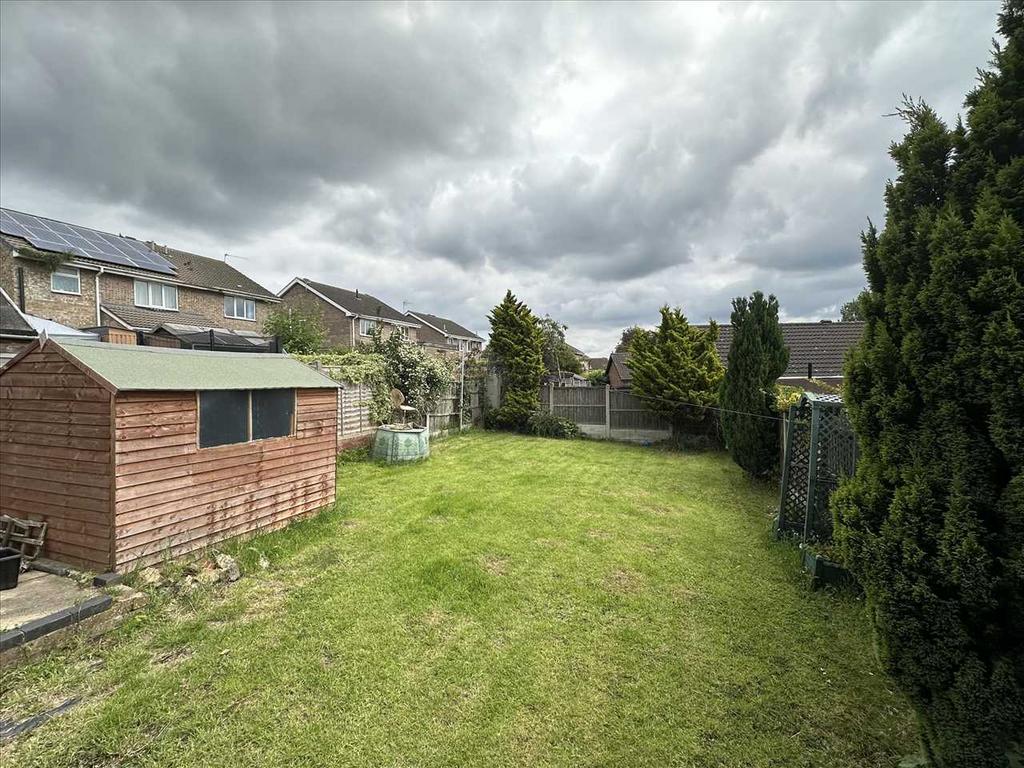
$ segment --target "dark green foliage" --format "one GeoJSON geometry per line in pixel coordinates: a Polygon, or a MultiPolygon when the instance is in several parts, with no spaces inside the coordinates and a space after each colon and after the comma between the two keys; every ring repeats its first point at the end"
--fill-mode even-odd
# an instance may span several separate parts
{"type": "Polygon", "coordinates": [[[494,308],[489,316],[491,331],[488,352],[502,379],[501,408],[494,410],[504,412],[499,416],[491,416],[491,424],[510,423],[519,425],[518,429],[523,429],[531,414],[539,409],[539,385],[545,370],[543,358],[543,337],[538,320],[529,308],[508,290],[502,302],[494,308]]]}
{"type": "Polygon", "coordinates": [[[325,342],[327,333],[322,313],[318,306],[310,305],[303,307],[280,306],[269,314],[263,326],[264,335],[277,337],[285,351],[295,354],[313,354],[322,350],[325,342]]]}
{"type": "Polygon", "coordinates": [[[537,321],[543,337],[542,353],[545,367],[548,373],[570,372],[578,374],[582,373],[582,366],[580,360],[565,341],[565,332],[568,327],[547,315],[537,321]]]}
{"type": "Polygon", "coordinates": [[[483,425],[485,429],[490,430],[514,431],[524,433],[528,431],[528,424],[531,414],[523,409],[506,406],[486,410],[483,417],[483,425]]]}
{"type": "Polygon", "coordinates": [[[635,334],[632,338],[629,365],[632,372],[632,393],[645,399],[646,406],[670,419],[677,430],[703,432],[715,429],[714,413],[704,406],[717,406],[719,388],[724,372],[715,347],[718,330],[713,321],[706,330],[690,326],[680,308],[671,309],[666,306],[661,309],[661,322],[655,331],[635,334]]]}
{"type": "Polygon", "coordinates": [[[725,375],[720,389],[721,419],[725,443],[734,461],[750,475],[760,478],[769,474],[778,466],[779,448],[779,432],[776,409],[776,381],[785,372],[789,357],[778,321],[779,304],[774,295],[767,297],[757,290],[750,298],[740,297],[734,299],[731,320],[733,332],[725,375]]]}
{"type": "Polygon", "coordinates": [[[527,425],[527,431],[531,434],[543,437],[566,439],[573,439],[581,437],[581,431],[578,425],[572,420],[541,411],[531,415],[527,425]]]}
{"type": "Polygon", "coordinates": [[[841,308],[841,321],[861,321],[865,320],[865,303],[869,298],[869,292],[865,289],[860,292],[856,298],[843,304],[841,308]]]}
{"type": "Polygon", "coordinates": [[[882,235],[871,228],[863,235],[864,261],[870,288],[864,338],[848,360],[845,396],[862,451],[857,474],[833,496],[837,543],[846,563],[866,589],[878,637],[880,659],[916,707],[928,760],[940,768],[1004,768],[1024,733],[1024,288],[1024,213],[1021,170],[1024,159],[1024,1],[1007,2],[999,24],[1008,44],[995,55],[995,68],[967,98],[967,125],[950,131],[926,105],[908,102],[900,112],[909,125],[908,135],[891,149],[899,177],[886,188],[887,220],[882,235]]]}
{"type": "Polygon", "coordinates": [[[640,326],[633,325],[623,330],[618,344],[614,352],[623,353],[630,351],[633,339],[638,335],[651,333],[640,326]]]}

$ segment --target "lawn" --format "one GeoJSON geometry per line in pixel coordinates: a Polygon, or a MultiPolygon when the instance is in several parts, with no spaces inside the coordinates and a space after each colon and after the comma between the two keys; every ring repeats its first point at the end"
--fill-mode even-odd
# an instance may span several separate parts
{"type": "Polygon", "coordinates": [[[4,672],[0,717],[23,717],[72,695],[84,697],[79,707],[0,749],[4,765],[371,766],[810,766],[891,767],[915,748],[911,713],[877,668],[863,603],[852,594],[811,593],[800,576],[794,547],[772,541],[768,526],[775,490],[750,484],[724,454],[676,454],[630,446],[473,433],[437,443],[429,462],[390,468],[367,462],[340,463],[338,507],[306,522],[236,547],[247,574],[241,581],[185,599],[157,596],[150,608],[99,644],[84,644],[42,662],[4,672]],[[256,569],[257,551],[271,559],[268,571],[256,569]]]}

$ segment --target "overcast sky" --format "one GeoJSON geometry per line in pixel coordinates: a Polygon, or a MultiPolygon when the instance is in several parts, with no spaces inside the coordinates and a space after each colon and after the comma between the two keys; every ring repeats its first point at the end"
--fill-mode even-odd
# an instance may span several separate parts
{"type": "Polygon", "coordinates": [[[902,128],[890,114],[904,93],[923,97],[951,122],[989,56],[997,3],[638,5],[232,4],[4,3],[0,7],[0,202],[3,206],[168,244],[214,257],[230,252],[236,266],[275,292],[297,275],[371,293],[394,305],[445,315],[486,333],[486,313],[510,287],[540,315],[548,313],[569,325],[568,341],[592,354],[606,354],[625,325],[655,323],[660,304],[681,305],[692,321],[728,320],[731,297],[758,289],[778,295],[786,320],[838,317],[838,306],[863,286],[858,236],[867,219],[882,220],[882,189],[893,168],[886,149],[902,128]]]}

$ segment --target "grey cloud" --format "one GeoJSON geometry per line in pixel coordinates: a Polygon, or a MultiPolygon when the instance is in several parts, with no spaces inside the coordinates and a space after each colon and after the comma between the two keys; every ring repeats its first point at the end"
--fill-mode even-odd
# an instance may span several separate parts
{"type": "Polygon", "coordinates": [[[509,286],[541,312],[560,317],[599,353],[626,324],[655,322],[660,303],[682,304],[692,319],[728,319],[730,297],[758,288],[777,293],[789,318],[825,315],[860,288],[858,233],[869,216],[880,219],[883,184],[893,169],[885,153],[902,126],[884,117],[904,92],[925,97],[951,120],[988,54],[998,3],[634,5],[106,3],[34,4],[7,2],[0,5],[0,196],[5,205],[172,242],[204,252],[245,254],[245,269],[275,289],[295,273],[362,287],[400,304],[404,300],[485,330],[484,314],[509,286]]]}

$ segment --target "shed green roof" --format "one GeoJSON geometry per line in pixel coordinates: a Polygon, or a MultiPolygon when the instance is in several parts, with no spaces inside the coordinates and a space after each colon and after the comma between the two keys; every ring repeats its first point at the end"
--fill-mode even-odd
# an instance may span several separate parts
{"type": "Polygon", "coordinates": [[[338,388],[338,383],[286,354],[216,352],[116,344],[63,339],[58,342],[51,340],[84,366],[112,385],[119,391],[142,390],[184,391],[207,390],[301,388],[338,388]]]}

